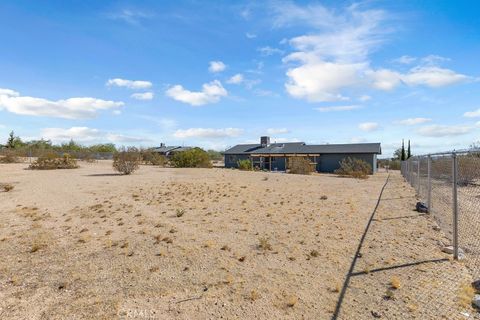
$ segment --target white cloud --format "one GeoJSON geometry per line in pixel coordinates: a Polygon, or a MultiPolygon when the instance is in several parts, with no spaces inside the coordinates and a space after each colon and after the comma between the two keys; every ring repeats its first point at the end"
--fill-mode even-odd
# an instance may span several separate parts
{"type": "Polygon", "coordinates": [[[291,132],[286,128],[271,128],[267,129],[267,134],[272,135],[281,134],[285,134],[291,132]]]}
{"type": "Polygon", "coordinates": [[[248,33],[248,32],[244,35],[249,39],[253,39],[257,37],[257,35],[252,33],[248,33]]]}
{"type": "Polygon", "coordinates": [[[26,96],[22,96],[17,92],[7,89],[0,89],[0,109],[4,109],[10,112],[23,115],[56,117],[70,119],[78,119],[93,118],[102,110],[115,109],[124,105],[124,103],[87,97],[82,97],[65,99],[54,101],[46,99],[26,96]]]}
{"type": "Polygon", "coordinates": [[[232,84],[239,84],[243,82],[244,80],[244,79],[243,75],[238,73],[239,74],[236,74],[229,79],[228,78],[227,83],[232,84]]]}
{"type": "Polygon", "coordinates": [[[173,134],[177,138],[218,138],[235,137],[241,135],[243,132],[243,130],[238,128],[225,128],[221,129],[205,128],[192,128],[183,130],[182,129],[178,130],[173,134]]]}
{"type": "Polygon", "coordinates": [[[388,91],[393,89],[401,83],[401,75],[397,72],[391,70],[385,69],[380,69],[375,71],[371,70],[366,71],[367,76],[369,76],[372,80],[372,86],[377,89],[384,90],[388,91]]]}
{"type": "Polygon", "coordinates": [[[345,105],[341,106],[337,106],[321,107],[315,108],[315,110],[322,112],[342,111],[346,111],[358,109],[362,108],[362,106],[358,105],[345,105]]]}
{"type": "Polygon", "coordinates": [[[221,61],[210,61],[209,66],[209,71],[213,73],[216,73],[224,71],[226,69],[226,65],[221,61]]]}
{"type": "Polygon", "coordinates": [[[122,87],[130,89],[148,89],[152,87],[152,83],[150,81],[140,80],[131,80],[116,78],[114,79],[108,79],[106,85],[110,87],[122,87]]]}
{"type": "Polygon", "coordinates": [[[138,10],[123,9],[123,10],[114,13],[108,14],[108,18],[115,20],[121,20],[130,24],[134,25],[138,25],[142,19],[144,19],[152,17],[152,15],[138,10]]]}
{"type": "Polygon", "coordinates": [[[417,60],[417,58],[415,57],[410,56],[406,55],[404,55],[398,58],[393,60],[395,62],[403,64],[410,64],[417,60]]]}
{"type": "Polygon", "coordinates": [[[480,108],[479,109],[472,111],[466,112],[462,115],[465,117],[471,118],[480,117],[480,108]]]}
{"type": "Polygon", "coordinates": [[[450,85],[461,82],[467,81],[471,77],[461,74],[457,73],[451,70],[433,66],[419,66],[412,69],[406,74],[402,76],[402,80],[409,85],[425,85],[431,87],[440,87],[450,85]]]}
{"type": "Polygon", "coordinates": [[[61,128],[44,128],[41,132],[41,136],[46,139],[51,140],[56,143],[61,142],[72,140],[79,142],[86,143],[92,142],[107,141],[117,143],[122,143],[120,142],[129,143],[138,142],[149,141],[149,139],[137,137],[128,136],[120,134],[101,131],[102,130],[86,127],[72,127],[67,129],[61,128]]]}
{"type": "Polygon", "coordinates": [[[273,48],[269,46],[265,46],[257,49],[261,54],[261,55],[266,56],[270,56],[276,54],[280,54],[280,55],[284,53],[284,51],[280,49],[276,48],[273,48]]]}
{"type": "Polygon", "coordinates": [[[428,122],[432,121],[433,120],[429,118],[425,118],[419,117],[417,118],[410,118],[402,120],[395,122],[398,124],[411,126],[412,125],[422,124],[428,122]]]}
{"type": "Polygon", "coordinates": [[[371,100],[371,96],[367,95],[363,95],[359,97],[358,100],[362,102],[365,102],[371,100]]]}
{"type": "Polygon", "coordinates": [[[132,98],[139,100],[152,100],[154,96],[154,93],[152,92],[146,92],[142,93],[135,93],[131,95],[131,99],[132,98]]]}
{"type": "Polygon", "coordinates": [[[358,126],[360,130],[368,132],[371,132],[379,129],[379,124],[375,122],[364,122],[366,123],[362,123],[358,126]]]}
{"type": "Polygon", "coordinates": [[[450,125],[452,126],[444,125],[428,125],[430,126],[425,126],[418,129],[417,131],[420,135],[430,137],[436,137],[457,136],[467,134],[474,130],[474,127],[466,125],[450,125]]]}
{"type": "Polygon", "coordinates": [[[223,87],[219,80],[215,80],[209,83],[203,84],[202,91],[197,92],[184,89],[182,85],[176,85],[166,90],[166,95],[178,101],[189,104],[193,106],[199,106],[204,105],[210,103],[215,103],[219,101],[222,97],[227,96],[228,93],[223,87]]]}

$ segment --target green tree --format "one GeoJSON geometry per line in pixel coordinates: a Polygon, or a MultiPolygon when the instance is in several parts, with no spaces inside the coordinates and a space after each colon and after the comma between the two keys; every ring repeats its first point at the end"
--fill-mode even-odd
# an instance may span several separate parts
{"type": "Polygon", "coordinates": [[[401,161],[405,161],[406,160],[406,156],[404,144],[404,140],[402,139],[401,155],[400,159],[401,161]]]}
{"type": "Polygon", "coordinates": [[[407,159],[409,159],[412,155],[411,153],[410,140],[408,140],[408,144],[407,155],[407,159]]]}
{"type": "Polygon", "coordinates": [[[401,160],[402,156],[402,148],[399,148],[395,150],[393,154],[393,159],[396,160],[401,160]]]}
{"type": "Polygon", "coordinates": [[[207,150],[207,152],[210,158],[210,160],[222,160],[223,158],[223,157],[222,153],[214,150],[207,150]]]}
{"type": "Polygon", "coordinates": [[[6,147],[11,149],[20,148],[24,146],[25,145],[19,136],[15,136],[14,131],[11,131],[8,138],[6,147]]]}
{"type": "Polygon", "coordinates": [[[173,166],[178,168],[182,167],[199,168],[207,168],[211,167],[210,159],[208,153],[202,149],[197,147],[192,149],[176,153],[175,153],[171,159],[171,162],[173,166]]]}

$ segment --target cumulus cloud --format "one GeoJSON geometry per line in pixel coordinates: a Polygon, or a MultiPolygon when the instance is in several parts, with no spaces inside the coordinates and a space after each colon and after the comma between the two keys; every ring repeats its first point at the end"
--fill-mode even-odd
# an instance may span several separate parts
{"type": "Polygon", "coordinates": [[[262,54],[260,55],[266,56],[270,56],[276,54],[282,54],[285,52],[282,50],[277,48],[269,47],[271,46],[267,46],[256,49],[262,54]]]}
{"type": "Polygon", "coordinates": [[[286,128],[271,128],[267,129],[267,134],[273,135],[278,134],[285,134],[291,132],[286,128]]]}
{"type": "Polygon", "coordinates": [[[398,58],[393,60],[394,62],[402,64],[410,64],[417,60],[417,58],[415,57],[410,56],[406,55],[404,55],[398,58]]]}
{"type": "Polygon", "coordinates": [[[364,122],[366,123],[362,123],[358,126],[360,130],[368,132],[371,132],[379,129],[379,124],[375,122],[364,122]]]}
{"type": "Polygon", "coordinates": [[[243,133],[243,129],[235,128],[224,128],[220,129],[206,128],[191,128],[183,130],[181,129],[175,132],[174,135],[177,138],[218,138],[235,137],[240,135],[243,133]]]}
{"type": "Polygon", "coordinates": [[[371,100],[371,96],[367,95],[363,95],[359,97],[358,100],[364,102],[371,100]]]}
{"type": "Polygon", "coordinates": [[[229,79],[228,78],[227,83],[232,84],[241,84],[244,80],[244,78],[242,74],[238,73],[239,74],[236,74],[229,79]]]}
{"type": "Polygon", "coordinates": [[[479,109],[472,111],[466,112],[462,115],[465,117],[471,118],[480,117],[480,108],[479,109]]]}
{"type": "Polygon", "coordinates": [[[430,137],[436,137],[457,136],[467,134],[476,129],[472,126],[464,125],[428,125],[430,126],[425,126],[418,129],[417,131],[420,135],[430,137]]]}
{"type": "Polygon", "coordinates": [[[314,109],[321,112],[331,112],[346,111],[358,109],[363,108],[359,105],[343,105],[341,106],[337,106],[319,107],[314,109]]]}
{"type": "Polygon", "coordinates": [[[411,63],[417,60],[418,64],[405,73],[384,68],[376,68],[371,66],[369,57],[385,40],[388,33],[392,31],[387,24],[389,15],[383,10],[360,10],[360,6],[354,5],[348,7],[340,13],[329,10],[319,4],[302,6],[291,3],[284,3],[275,5],[274,12],[274,27],[280,27],[295,24],[302,24],[310,26],[314,29],[308,34],[295,37],[287,41],[294,50],[282,60],[287,66],[285,89],[292,97],[314,102],[348,100],[344,92],[351,87],[370,87],[380,90],[392,90],[402,84],[413,86],[423,85],[433,88],[450,85],[466,81],[472,78],[437,65],[446,58],[431,55],[420,59],[407,56],[396,59],[402,63],[411,63]]]}
{"type": "Polygon", "coordinates": [[[203,84],[202,91],[190,91],[184,88],[180,85],[173,86],[166,90],[166,95],[170,97],[175,100],[195,106],[199,106],[204,105],[210,103],[215,103],[219,101],[222,97],[227,96],[228,93],[217,79],[209,83],[203,84]]]}
{"type": "Polygon", "coordinates": [[[244,35],[249,39],[253,39],[257,37],[257,35],[252,33],[248,33],[248,32],[244,35]]]}
{"type": "Polygon", "coordinates": [[[416,118],[410,118],[402,120],[400,120],[396,122],[398,124],[411,126],[412,125],[422,124],[433,120],[429,118],[425,118],[420,117],[416,118]]]}
{"type": "Polygon", "coordinates": [[[216,73],[224,71],[226,69],[226,65],[221,61],[210,61],[209,66],[209,71],[212,73],[216,73]]]}
{"type": "Polygon", "coordinates": [[[111,86],[124,87],[130,89],[148,89],[152,87],[152,83],[150,81],[138,80],[130,80],[118,78],[113,78],[115,79],[109,79],[106,84],[107,86],[111,86]]]}
{"type": "Polygon", "coordinates": [[[139,100],[152,100],[154,96],[154,93],[152,92],[145,92],[143,93],[135,93],[131,95],[131,98],[139,100]]]}
{"type": "Polygon", "coordinates": [[[22,115],[56,117],[70,119],[78,119],[93,118],[102,110],[115,109],[124,105],[125,103],[86,97],[71,98],[53,101],[48,99],[26,96],[21,96],[18,92],[8,89],[0,89],[0,109],[4,109],[10,112],[22,115]]]}

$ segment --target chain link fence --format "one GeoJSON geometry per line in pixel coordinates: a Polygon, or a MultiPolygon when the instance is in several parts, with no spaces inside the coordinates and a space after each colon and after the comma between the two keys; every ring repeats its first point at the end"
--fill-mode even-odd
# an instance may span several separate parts
{"type": "Polygon", "coordinates": [[[24,162],[31,162],[37,158],[46,154],[53,153],[61,157],[65,154],[69,154],[73,158],[79,160],[91,161],[102,160],[109,160],[113,159],[113,152],[101,152],[79,151],[51,149],[24,148],[19,150],[15,149],[14,150],[5,148],[0,150],[0,157],[3,157],[9,155],[13,156],[24,162]]]}
{"type": "Polygon", "coordinates": [[[480,150],[470,150],[417,156],[402,162],[401,171],[403,176],[416,190],[419,197],[426,205],[428,210],[450,241],[447,245],[451,245],[455,259],[464,259],[465,264],[475,279],[480,279],[480,150]]]}

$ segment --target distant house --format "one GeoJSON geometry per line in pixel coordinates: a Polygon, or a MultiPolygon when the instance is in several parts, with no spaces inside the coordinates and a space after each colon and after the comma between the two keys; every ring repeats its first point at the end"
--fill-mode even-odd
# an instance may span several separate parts
{"type": "Polygon", "coordinates": [[[334,144],[316,145],[308,145],[303,142],[275,143],[270,144],[270,137],[261,137],[260,144],[243,144],[237,145],[225,151],[224,155],[225,159],[225,167],[230,168],[234,168],[238,167],[238,161],[247,159],[252,161],[253,166],[262,169],[273,171],[285,171],[288,167],[288,161],[293,157],[306,157],[310,159],[318,172],[332,172],[339,168],[340,161],[347,157],[360,159],[366,161],[372,168],[374,174],[377,170],[377,155],[381,154],[381,143],[334,144]]]}
{"type": "Polygon", "coordinates": [[[177,146],[166,146],[163,142],[162,144],[161,142],[160,147],[150,149],[152,150],[152,151],[160,154],[166,157],[170,157],[174,155],[176,153],[189,150],[193,148],[191,147],[177,146]]]}

